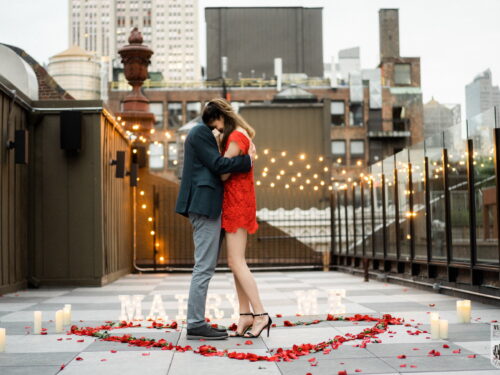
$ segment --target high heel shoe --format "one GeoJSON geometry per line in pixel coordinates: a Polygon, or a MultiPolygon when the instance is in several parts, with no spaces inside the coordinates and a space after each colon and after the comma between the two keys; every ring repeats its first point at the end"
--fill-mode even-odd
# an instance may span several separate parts
{"type": "MultiPolygon", "coordinates": [[[[234,334],[230,335],[230,337],[244,337],[245,333],[252,327],[252,324],[251,324],[244,328],[241,334],[236,331],[235,330],[234,334]]],[[[238,315],[243,316],[253,316],[253,313],[241,313],[238,315]]]]}
{"type": "Polygon", "coordinates": [[[272,324],[272,320],[268,313],[267,312],[265,313],[257,314],[253,314],[254,317],[259,316],[268,316],[268,322],[260,331],[257,335],[256,335],[251,332],[246,332],[244,336],[244,337],[251,338],[258,338],[262,332],[263,330],[267,328],[267,337],[269,337],[270,327],[271,329],[272,324]]]}

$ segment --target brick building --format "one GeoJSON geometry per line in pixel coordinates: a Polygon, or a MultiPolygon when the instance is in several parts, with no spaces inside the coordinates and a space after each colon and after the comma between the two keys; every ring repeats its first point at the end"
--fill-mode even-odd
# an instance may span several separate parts
{"type": "MultiPolygon", "coordinates": [[[[338,181],[343,181],[356,178],[365,171],[368,165],[383,159],[409,145],[423,140],[423,109],[420,85],[420,59],[416,57],[399,57],[399,36],[398,11],[394,9],[381,9],[380,14],[380,33],[381,37],[380,52],[381,60],[377,69],[350,72],[348,83],[323,80],[307,80],[296,83],[303,89],[315,95],[320,102],[330,102],[330,136],[331,152],[328,156],[331,161],[331,177],[338,181]]],[[[199,116],[204,103],[213,98],[225,95],[235,107],[248,106],[271,103],[278,92],[275,81],[257,79],[233,82],[230,86],[224,87],[203,81],[196,87],[169,87],[160,83],[145,84],[145,93],[151,102],[151,111],[156,115],[156,132],[151,137],[156,143],[150,156],[164,159],[165,163],[154,163],[157,172],[165,177],[176,180],[175,171],[177,167],[177,145],[174,132],[181,126],[199,116]]],[[[112,110],[119,112],[122,101],[128,91],[127,87],[118,83],[113,83],[110,93],[110,106],[112,110]]],[[[294,82],[284,82],[283,87],[289,87],[294,82]]]]}

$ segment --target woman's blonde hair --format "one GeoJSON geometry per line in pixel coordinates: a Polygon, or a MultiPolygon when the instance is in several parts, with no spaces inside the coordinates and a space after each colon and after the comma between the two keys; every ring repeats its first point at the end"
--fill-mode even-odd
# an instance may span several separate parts
{"type": "Polygon", "coordinates": [[[207,125],[211,125],[213,121],[223,118],[224,122],[224,128],[223,135],[220,147],[221,147],[221,151],[224,151],[230,134],[238,127],[243,128],[252,140],[255,136],[255,131],[252,126],[248,124],[242,116],[235,112],[231,104],[222,98],[214,98],[207,103],[202,114],[202,120],[207,125]]]}

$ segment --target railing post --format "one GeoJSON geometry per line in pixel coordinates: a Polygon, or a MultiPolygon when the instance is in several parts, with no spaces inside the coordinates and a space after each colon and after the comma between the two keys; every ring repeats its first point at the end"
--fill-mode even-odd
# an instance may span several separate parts
{"type": "Polygon", "coordinates": [[[353,242],[354,256],[357,256],[357,239],[356,220],[356,209],[355,205],[356,201],[356,195],[355,197],[356,191],[356,186],[353,182],[352,187],[352,217],[353,237],[353,242]]]}
{"type": "Polygon", "coordinates": [[[410,246],[410,274],[413,276],[417,274],[417,269],[416,271],[414,263],[415,255],[415,236],[414,223],[416,215],[414,208],[414,204],[413,197],[414,199],[413,180],[413,168],[410,160],[408,163],[408,187],[409,195],[408,193],[410,215],[408,218],[409,222],[410,246]]]}
{"type": "Polygon", "coordinates": [[[386,183],[385,179],[385,175],[383,172],[381,176],[382,196],[382,223],[383,245],[383,251],[384,269],[385,271],[385,266],[387,258],[387,243],[386,222],[386,198],[385,187],[386,183]]]}
{"type": "Polygon", "coordinates": [[[376,254],[375,247],[374,235],[375,225],[375,216],[374,197],[374,193],[373,180],[371,179],[369,183],[370,185],[370,196],[371,216],[371,230],[372,242],[371,240],[372,246],[372,259],[374,259],[376,254]]]}
{"type": "Polygon", "coordinates": [[[426,253],[427,273],[427,277],[434,278],[435,276],[433,269],[430,264],[432,257],[432,230],[431,215],[430,192],[430,187],[429,164],[429,160],[427,156],[424,156],[424,169],[425,207],[426,229],[426,253]]]}
{"type": "Polygon", "coordinates": [[[468,189],[469,223],[470,245],[470,279],[471,285],[479,285],[481,282],[480,277],[480,273],[476,273],[474,269],[477,261],[477,244],[476,221],[475,189],[474,166],[474,148],[472,139],[467,139],[467,181],[468,189]]]}
{"type": "MultiPolygon", "coordinates": [[[[498,107],[494,107],[494,118],[495,122],[494,137],[494,158],[495,174],[495,178],[496,186],[495,184],[496,196],[496,211],[497,231],[496,236],[497,240],[498,252],[499,259],[498,260],[498,265],[500,268],[500,225],[498,225],[498,220],[500,220],[500,130],[498,120],[498,107]]],[[[500,271],[499,273],[499,280],[500,278],[500,271]]]]}
{"type": "Polygon", "coordinates": [[[330,263],[335,251],[335,243],[336,239],[335,234],[335,196],[333,190],[330,193],[330,217],[331,215],[330,221],[331,237],[330,242],[331,240],[330,253],[330,263]]]}
{"type": "Polygon", "coordinates": [[[398,184],[399,184],[397,167],[393,171],[394,177],[393,181],[394,185],[394,189],[395,223],[396,246],[396,257],[398,265],[398,273],[399,271],[399,264],[401,252],[401,245],[400,236],[401,230],[399,220],[399,193],[398,184]]]}
{"type": "Polygon", "coordinates": [[[344,204],[345,224],[345,236],[346,252],[346,256],[350,255],[349,254],[349,235],[348,231],[349,227],[348,218],[348,200],[347,185],[344,191],[344,204]]]}
{"type": "Polygon", "coordinates": [[[366,258],[366,251],[365,230],[365,217],[364,210],[365,206],[364,191],[364,184],[361,180],[360,185],[360,191],[361,197],[360,195],[361,202],[360,200],[361,210],[361,226],[362,246],[362,256],[366,258]]]}
{"type": "Polygon", "coordinates": [[[442,158],[443,176],[444,184],[445,206],[445,225],[446,247],[446,259],[448,278],[448,282],[455,282],[456,278],[456,272],[452,272],[450,269],[450,264],[452,256],[452,234],[451,211],[451,205],[450,190],[448,173],[448,153],[446,148],[443,148],[442,153],[442,158]]]}

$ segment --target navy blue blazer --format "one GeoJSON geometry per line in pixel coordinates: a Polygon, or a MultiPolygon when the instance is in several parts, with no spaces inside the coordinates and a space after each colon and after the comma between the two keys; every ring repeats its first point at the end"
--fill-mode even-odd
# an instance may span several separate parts
{"type": "Polygon", "coordinates": [[[223,186],[220,176],[221,174],[237,172],[248,172],[251,168],[251,158],[247,155],[243,155],[232,158],[226,158],[220,155],[216,140],[209,127],[203,123],[199,123],[191,129],[184,143],[184,161],[180,189],[176,204],[176,212],[187,217],[189,213],[195,213],[214,219],[220,216],[222,210],[223,186]]]}

